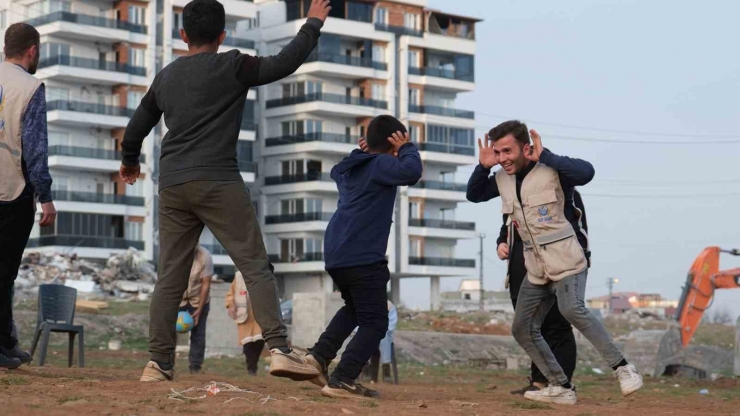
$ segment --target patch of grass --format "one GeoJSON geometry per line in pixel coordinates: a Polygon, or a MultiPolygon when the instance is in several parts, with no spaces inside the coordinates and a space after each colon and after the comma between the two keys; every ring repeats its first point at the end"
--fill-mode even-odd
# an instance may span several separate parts
{"type": "Polygon", "coordinates": [[[64,403],[69,402],[81,400],[81,397],[77,396],[67,396],[69,397],[64,397],[59,399],[58,402],[60,405],[64,403]]]}
{"type": "Polygon", "coordinates": [[[596,414],[592,412],[581,412],[583,413],[579,413],[575,416],[596,416],[596,414]]]}
{"type": "Polygon", "coordinates": [[[321,396],[322,397],[317,397],[312,400],[313,402],[324,403],[333,403],[334,401],[333,399],[321,396]]]}
{"type": "Polygon", "coordinates": [[[110,301],[108,308],[99,310],[100,315],[118,316],[128,314],[147,315],[149,312],[150,301],[130,301],[126,302],[110,301]]]}
{"type": "Polygon", "coordinates": [[[0,378],[0,385],[25,385],[29,384],[29,382],[25,377],[17,376],[6,376],[8,377],[0,378]]]}
{"type": "Polygon", "coordinates": [[[283,416],[279,413],[273,412],[255,411],[250,411],[246,413],[242,416],[283,416]]]}
{"type": "Polygon", "coordinates": [[[376,408],[380,406],[377,401],[368,400],[360,402],[361,406],[372,408],[376,408]]]}
{"type": "Polygon", "coordinates": [[[509,403],[509,406],[516,409],[529,410],[552,410],[553,408],[546,404],[538,402],[530,401],[513,401],[509,403]]]}

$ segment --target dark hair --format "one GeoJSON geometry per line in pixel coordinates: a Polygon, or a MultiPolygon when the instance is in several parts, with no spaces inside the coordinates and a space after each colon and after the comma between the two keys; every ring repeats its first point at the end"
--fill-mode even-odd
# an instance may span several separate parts
{"type": "Polygon", "coordinates": [[[193,0],[186,5],[183,11],[183,27],[187,35],[190,45],[198,46],[215,42],[225,29],[225,11],[223,5],[216,0],[193,0]]]}
{"type": "Polygon", "coordinates": [[[23,55],[27,50],[33,46],[39,46],[40,42],[40,36],[38,31],[32,26],[26,23],[16,23],[9,26],[6,31],[4,41],[5,42],[4,51],[7,58],[17,58],[23,55]]]}
{"type": "Polygon", "coordinates": [[[530,144],[530,140],[527,125],[517,120],[509,120],[498,125],[489,131],[489,138],[495,142],[496,141],[510,134],[512,134],[516,140],[520,145],[530,144]]]}
{"type": "Polygon", "coordinates": [[[392,116],[388,115],[383,115],[375,117],[369,124],[366,139],[369,150],[381,152],[387,152],[391,147],[391,143],[387,140],[394,133],[398,131],[404,133],[408,132],[406,128],[399,120],[392,116]]]}

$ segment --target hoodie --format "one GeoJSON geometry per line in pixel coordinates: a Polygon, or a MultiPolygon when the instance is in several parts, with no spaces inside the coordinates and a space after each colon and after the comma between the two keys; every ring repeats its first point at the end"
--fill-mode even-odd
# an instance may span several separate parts
{"type": "Polygon", "coordinates": [[[338,206],[327,227],[324,240],[324,259],[326,268],[330,269],[361,266],[385,262],[388,241],[398,186],[408,186],[416,184],[422,175],[422,163],[417,149],[411,142],[402,146],[397,157],[387,154],[370,154],[357,149],[332,168],[331,177],[337,184],[339,195],[338,206]]]}

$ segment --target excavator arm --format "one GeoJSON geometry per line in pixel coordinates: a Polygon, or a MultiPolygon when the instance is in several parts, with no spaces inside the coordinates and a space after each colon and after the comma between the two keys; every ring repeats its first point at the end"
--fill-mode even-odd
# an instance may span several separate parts
{"type": "Polygon", "coordinates": [[[681,340],[683,347],[687,346],[697,329],[702,319],[704,313],[712,303],[715,289],[721,289],[740,288],[740,268],[736,268],[722,271],[719,270],[719,260],[720,252],[740,256],[740,250],[723,250],[718,247],[707,247],[695,260],[689,271],[676,314],[676,318],[680,325],[681,340]]]}

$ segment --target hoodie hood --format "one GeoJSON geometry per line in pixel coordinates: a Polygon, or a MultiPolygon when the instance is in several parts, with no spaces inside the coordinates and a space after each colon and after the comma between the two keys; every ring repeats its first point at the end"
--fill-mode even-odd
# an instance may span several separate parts
{"type": "Polygon", "coordinates": [[[359,149],[354,149],[351,154],[336,165],[337,170],[340,174],[344,174],[349,171],[358,166],[361,166],[369,162],[380,154],[374,154],[366,153],[359,149]]]}

